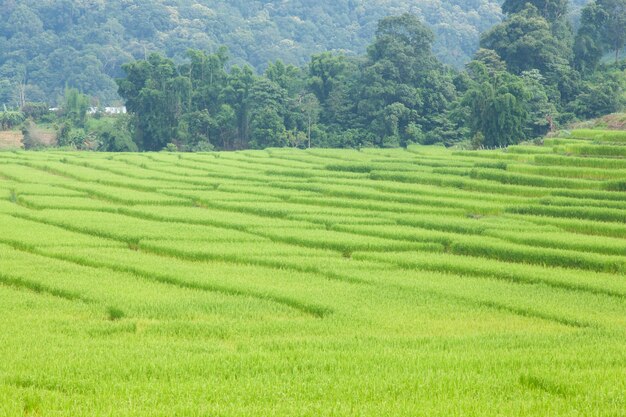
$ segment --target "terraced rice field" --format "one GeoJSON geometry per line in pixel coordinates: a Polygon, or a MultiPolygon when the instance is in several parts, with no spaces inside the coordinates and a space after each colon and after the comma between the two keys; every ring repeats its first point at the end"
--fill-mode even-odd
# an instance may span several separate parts
{"type": "Polygon", "coordinates": [[[42,153],[0,152],[0,416],[626,416],[626,158],[626,143],[569,137],[547,140],[543,147],[519,146],[503,151],[455,152],[435,147],[412,147],[407,150],[276,150],[205,154],[149,154],[42,153]]]}

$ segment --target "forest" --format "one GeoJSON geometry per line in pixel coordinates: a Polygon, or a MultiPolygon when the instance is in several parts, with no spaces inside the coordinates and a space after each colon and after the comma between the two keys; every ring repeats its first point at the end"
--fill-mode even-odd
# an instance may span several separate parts
{"type": "Polygon", "coordinates": [[[22,85],[28,101],[46,101],[55,105],[61,101],[66,86],[75,88],[107,105],[119,99],[114,79],[123,75],[122,64],[159,52],[179,63],[184,60],[188,49],[217,52],[222,45],[228,46],[231,56],[231,64],[249,65],[259,72],[264,71],[269,62],[279,59],[289,64],[300,66],[307,64],[312,54],[327,51],[341,52],[350,56],[362,54],[373,37],[379,20],[390,15],[398,15],[406,12],[414,14],[429,25],[436,35],[435,52],[444,62],[459,68],[468,61],[478,46],[479,34],[501,20],[501,10],[496,0],[432,0],[416,2],[408,0],[303,0],[287,1],[265,0],[34,0],[0,0],[0,79],[4,79],[4,85],[0,85],[0,105],[19,101],[19,94],[14,93],[22,85]]]}
{"type": "Polygon", "coordinates": [[[574,120],[593,118],[621,110],[625,104],[626,78],[626,61],[620,59],[626,40],[626,0],[597,0],[584,6],[575,28],[571,20],[573,6],[565,0],[507,0],[502,4],[503,20],[480,35],[479,48],[460,70],[438,59],[437,34],[416,14],[407,13],[383,18],[377,23],[373,39],[363,54],[327,51],[313,54],[305,65],[294,65],[279,59],[271,60],[262,72],[237,58],[235,53],[224,45],[215,50],[187,49],[184,58],[174,60],[161,53],[146,53],[144,58],[121,65],[121,75],[115,81],[131,116],[110,125],[87,126],[85,113],[94,98],[81,89],[65,89],[63,120],[58,126],[60,146],[89,147],[107,151],[162,150],[200,151],[276,147],[404,147],[412,143],[452,145],[463,141],[474,148],[495,148],[543,137],[547,133],[574,120]]]}

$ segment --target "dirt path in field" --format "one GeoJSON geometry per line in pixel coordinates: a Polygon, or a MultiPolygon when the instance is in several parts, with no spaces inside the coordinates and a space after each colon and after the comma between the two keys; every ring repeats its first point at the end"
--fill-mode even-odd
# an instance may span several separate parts
{"type": "Polygon", "coordinates": [[[22,147],[22,140],[23,136],[20,131],[0,131],[0,149],[13,148],[17,148],[22,147]]]}

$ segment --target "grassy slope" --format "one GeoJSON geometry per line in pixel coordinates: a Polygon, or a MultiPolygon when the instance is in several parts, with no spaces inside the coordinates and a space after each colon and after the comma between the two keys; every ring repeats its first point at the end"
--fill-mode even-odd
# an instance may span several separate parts
{"type": "Polygon", "coordinates": [[[0,398],[0,416],[33,415],[76,416],[203,416],[207,415],[354,416],[624,416],[626,408],[626,281],[626,195],[618,189],[626,180],[620,143],[570,136],[541,147],[512,147],[506,152],[454,152],[439,148],[399,150],[282,150],[212,154],[0,153],[0,398]]]}

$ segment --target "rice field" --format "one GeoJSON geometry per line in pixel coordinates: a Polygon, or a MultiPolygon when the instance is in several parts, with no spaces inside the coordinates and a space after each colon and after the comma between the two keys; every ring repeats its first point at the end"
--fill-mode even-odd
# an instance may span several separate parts
{"type": "Polygon", "coordinates": [[[313,150],[274,149],[231,153],[183,154],[119,154],[19,151],[0,153],[0,416],[507,416],[626,416],[626,159],[626,144],[618,134],[583,131],[547,141],[543,146],[514,146],[505,151],[460,151],[414,146],[407,149],[313,150]]]}

